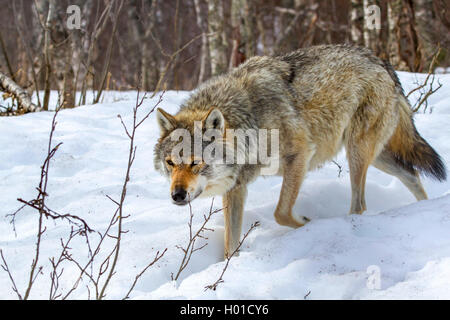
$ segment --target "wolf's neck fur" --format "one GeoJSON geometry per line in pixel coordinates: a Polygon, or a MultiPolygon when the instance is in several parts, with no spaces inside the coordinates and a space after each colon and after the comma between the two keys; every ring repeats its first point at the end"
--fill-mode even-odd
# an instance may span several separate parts
{"type": "Polygon", "coordinates": [[[232,72],[227,74],[211,79],[199,87],[181,107],[175,117],[181,120],[194,119],[201,121],[212,108],[216,108],[221,111],[226,121],[226,127],[233,129],[248,129],[252,128],[256,129],[258,126],[257,117],[252,113],[254,106],[249,89],[250,83],[238,78],[232,72]]]}

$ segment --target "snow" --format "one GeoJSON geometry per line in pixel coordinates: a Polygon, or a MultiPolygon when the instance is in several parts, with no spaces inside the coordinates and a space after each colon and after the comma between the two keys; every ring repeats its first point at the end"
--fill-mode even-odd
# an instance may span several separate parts
{"type": "MultiPolygon", "coordinates": [[[[168,249],[167,254],[143,275],[131,295],[133,299],[420,299],[450,299],[450,182],[440,183],[426,178],[422,180],[431,200],[418,202],[398,180],[373,168],[368,173],[366,191],[368,210],[361,216],[347,215],[351,198],[348,168],[343,152],[335,159],[342,167],[341,174],[333,162],[309,174],[300,192],[294,211],[313,219],[304,227],[296,230],[277,225],[273,217],[281,185],[281,177],[260,178],[250,186],[244,217],[243,232],[247,231],[252,223],[259,220],[261,225],[250,233],[238,257],[233,257],[221,283],[215,291],[203,289],[218,279],[223,268],[223,216],[216,212],[207,226],[215,231],[206,232],[206,247],[194,253],[189,264],[176,283],[171,280],[171,273],[176,273],[183,254],[176,246],[185,246],[189,237],[189,208],[175,206],[170,202],[168,182],[153,169],[153,147],[158,137],[158,129],[153,114],[138,130],[136,138],[137,156],[133,166],[124,211],[131,216],[123,221],[125,229],[117,271],[112,279],[106,298],[119,299],[124,297],[135,277],[153,258],[158,250],[168,249]]],[[[107,92],[101,104],[84,106],[59,112],[53,143],[64,142],[51,162],[48,205],[56,211],[81,216],[95,230],[104,231],[116,207],[105,195],[118,199],[125,173],[129,144],[117,115],[121,114],[126,124],[131,124],[136,92],[107,92]]],[[[26,208],[17,217],[14,231],[8,215],[20,207],[17,198],[34,199],[39,178],[41,165],[45,157],[52,112],[43,112],[17,117],[0,117],[0,154],[0,245],[20,291],[26,287],[36,239],[37,214],[26,208]]],[[[428,112],[417,114],[415,120],[419,132],[441,155],[449,168],[450,150],[450,74],[440,74],[436,76],[444,86],[430,97],[428,112]]],[[[70,227],[64,222],[47,220],[39,263],[44,269],[37,279],[31,294],[32,299],[48,299],[50,266],[48,259],[59,254],[60,238],[66,238],[70,227]]],[[[190,92],[165,92],[161,107],[173,114],[190,92]]],[[[193,229],[199,228],[211,204],[211,199],[197,199],[192,204],[194,215],[193,229]]],[[[63,293],[71,288],[78,271],[76,265],[66,262],[60,284],[63,293]]],[[[6,272],[0,271],[0,299],[16,299],[6,272]]],[[[407,93],[427,75],[398,72],[407,93]]],[[[73,255],[83,262],[87,257],[86,243],[78,237],[71,245],[73,255]]],[[[87,299],[87,278],[72,295],[71,299],[87,299]]],[[[144,100],[142,114],[156,103],[156,98],[144,100]]],[[[113,239],[107,239],[102,258],[112,249],[113,239]]],[[[220,208],[221,200],[218,196],[213,207],[220,208]]],[[[417,95],[409,98],[414,102],[417,95]]]]}

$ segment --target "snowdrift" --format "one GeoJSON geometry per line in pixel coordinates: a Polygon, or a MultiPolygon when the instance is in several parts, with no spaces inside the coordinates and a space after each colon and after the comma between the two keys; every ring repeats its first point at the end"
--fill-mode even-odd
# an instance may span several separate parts
{"type": "MultiPolygon", "coordinates": [[[[124,235],[118,269],[107,293],[107,299],[120,299],[125,295],[135,277],[153,257],[157,250],[169,249],[163,258],[143,275],[130,297],[138,299],[450,299],[450,182],[440,183],[424,178],[423,183],[431,200],[418,202],[398,180],[373,168],[369,170],[366,189],[368,211],[361,216],[348,216],[351,195],[348,169],[343,152],[335,160],[342,168],[342,172],[333,162],[309,174],[300,192],[295,210],[313,220],[306,227],[295,230],[277,225],[272,216],[277,202],[281,184],[280,177],[260,178],[250,186],[244,219],[243,232],[254,222],[262,224],[249,235],[239,257],[233,258],[217,291],[204,290],[205,286],[215,282],[223,269],[223,219],[220,213],[215,214],[207,226],[215,231],[207,232],[207,246],[193,255],[189,264],[176,283],[171,280],[171,273],[176,272],[182,255],[176,245],[185,245],[188,240],[189,208],[171,205],[168,182],[153,169],[153,147],[158,137],[158,129],[153,115],[139,128],[136,139],[137,151],[124,209],[131,216],[123,222],[129,232],[124,235]]],[[[55,210],[81,216],[96,230],[104,230],[116,206],[105,196],[119,197],[126,168],[128,140],[116,115],[121,114],[126,124],[131,122],[136,92],[108,92],[102,104],[84,106],[60,112],[54,138],[55,143],[64,142],[51,162],[48,205],[55,210]]],[[[13,213],[20,205],[16,198],[33,199],[41,165],[46,155],[47,142],[53,112],[42,112],[18,117],[0,117],[0,244],[19,289],[25,288],[34,252],[37,214],[27,208],[17,216],[14,231],[7,215],[13,213]]],[[[441,155],[449,169],[450,165],[450,75],[437,75],[443,87],[430,98],[427,112],[416,114],[415,121],[419,132],[441,155]]],[[[66,223],[47,221],[47,230],[43,236],[41,264],[45,267],[37,279],[30,298],[47,299],[50,285],[48,258],[56,255],[60,247],[60,238],[66,237],[69,227],[66,223]]],[[[165,93],[161,107],[173,113],[190,92],[170,92],[165,93]]],[[[194,213],[194,229],[199,227],[211,204],[211,199],[198,199],[191,205],[194,213]]],[[[73,264],[67,263],[59,286],[64,290],[70,289],[78,269],[73,264]]],[[[425,78],[424,74],[398,73],[407,93],[425,78]]],[[[6,273],[0,270],[0,299],[16,299],[6,273]]],[[[81,239],[72,245],[74,255],[83,260],[87,257],[85,245],[81,239]]],[[[87,299],[86,281],[75,292],[71,298],[87,299]]],[[[143,113],[155,104],[156,98],[144,100],[143,113]]],[[[220,208],[221,199],[216,197],[214,208],[220,208]]]]}

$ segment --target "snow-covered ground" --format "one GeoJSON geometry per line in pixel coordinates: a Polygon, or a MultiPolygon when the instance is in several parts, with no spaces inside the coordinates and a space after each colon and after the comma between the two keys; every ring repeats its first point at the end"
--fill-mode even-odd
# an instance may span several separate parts
{"type": "MultiPolygon", "coordinates": [[[[440,183],[424,178],[424,185],[431,200],[416,203],[409,191],[396,179],[371,167],[367,179],[366,196],[369,210],[361,216],[347,215],[351,198],[348,169],[343,152],[335,160],[344,167],[339,177],[338,167],[331,163],[309,174],[301,190],[295,210],[313,220],[304,227],[296,230],[277,225],[273,218],[281,184],[280,177],[260,178],[250,186],[245,211],[243,231],[247,230],[254,221],[262,224],[249,235],[239,257],[233,258],[221,284],[216,291],[205,291],[204,287],[215,282],[223,269],[223,218],[220,213],[215,214],[207,226],[215,231],[207,233],[208,245],[195,253],[177,283],[171,282],[171,273],[177,271],[183,253],[175,246],[186,244],[189,236],[189,208],[174,206],[170,200],[168,182],[153,169],[153,147],[158,137],[158,129],[153,114],[136,133],[137,154],[128,189],[125,212],[131,216],[123,222],[129,232],[124,235],[117,271],[107,292],[107,299],[123,298],[136,275],[150,262],[157,250],[169,249],[164,257],[142,276],[130,297],[138,299],[303,299],[370,299],[407,299],[411,298],[450,299],[450,182],[440,183]]],[[[127,124],[131,123],[135,92],[109,92],[102,103],[59,112],[54,143],[63,142],[51,163],[48,206],[56,211],[81,216],[96,230],[102,231],[107,225],[116,206],[106,196],[119,197],[125,171],[129,144],[117,114],[121,114],[127,124]]],[[[53,113],[43,112],[21,116],[0,118],[0,244],[20,291],[26,287],[35,246],[37,214],[27,208],[17,216],[15,233],[6,215],[14,212],[20,205],[16,198],[32,199],[35,195],[42,163],[46,155],[47,140],[53,113]]],[[[429,101],[430,113],[416,115],[416,124],[419,131],[441,155],[450,168],[450,75],[444,74],[437,76],[444,85],[429,101]]],[[[66,237],[70,227],[65,223],[46,220],[47,230],[43,236],[40,263],[44,268],[33,289],[31,298],[47,299],[48,295],[50,266],[48,258],[59,254],[60,238],[66,237]]],[[[173,113],[190,93],[169,91],[165,94],[161,107],[173,113]]],[[[194,229],[199,227],[212,202],[208,198],[193,201],[194,229]]],[[[60,284],[63,293],[71,288],[78,268],[67,261],[60,284]]],[[[15,298],[7,274],[0,269],[0,299],[15,298]]],[[[417,86],[414,82],[423,80],[424,75],[399,73],[406,92],[417,86]]],[[[72,254],[80,259],[86,259],[87,253],[84,241],[80,237],[72,245],[72,254]]],[[[85,280],[70,298],[83,299],[88,297],[85,280]]],[[[154,105],[156,99],[145,99],[143,113],[154,105]]],[[[113,247],[111,238],[105,245],[105,255],[113,247]]],[[[220,209],[221,199],[216,198],[215,207],[220,209]]]]}

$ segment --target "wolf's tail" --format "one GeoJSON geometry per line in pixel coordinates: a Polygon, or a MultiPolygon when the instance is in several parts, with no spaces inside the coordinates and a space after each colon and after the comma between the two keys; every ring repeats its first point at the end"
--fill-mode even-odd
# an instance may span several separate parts
{"type": "Polygon", "coordinates": [[[430,176],[440,181],[446,180],[447,176],[445,165],[437,152],[427,143],[425,139],[421,137],[416,128],[413,121],[411,108],[406,98],[403,94],[399,94],[399,100],[400,118],[394,133],[387,144],[386,149],[390,151],[398,164],[412,173],[418,171],[423,174],[430,176]]]}

